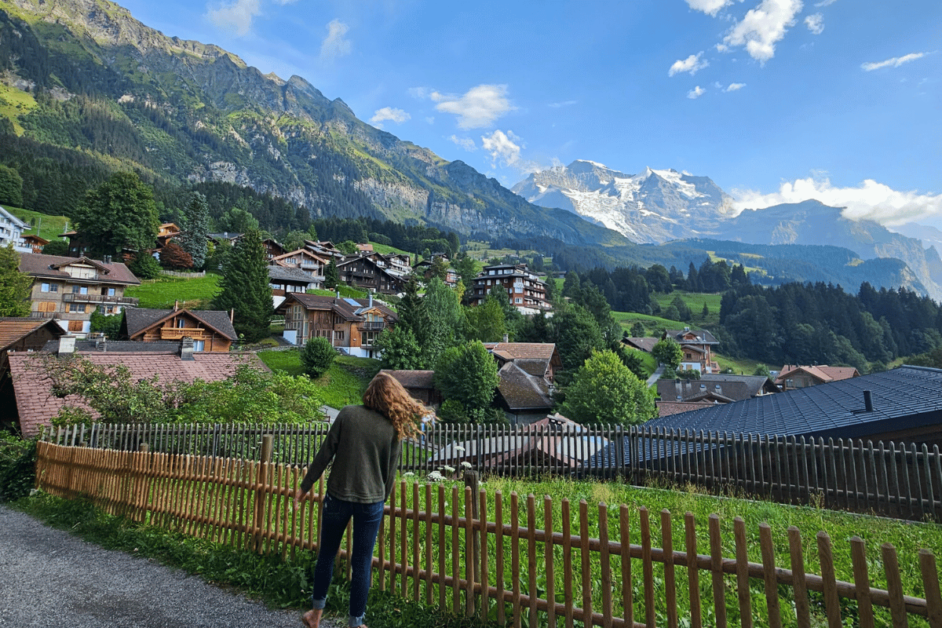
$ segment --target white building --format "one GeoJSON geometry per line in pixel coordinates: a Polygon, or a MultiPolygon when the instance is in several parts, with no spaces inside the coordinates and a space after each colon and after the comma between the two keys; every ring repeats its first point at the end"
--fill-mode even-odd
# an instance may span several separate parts
{"type": "Polygon", "coordinates": [[[29,225],[23,221],[14,216],[0,205],[0,246],[5,247],[12,243],[15,250],[19,253],[32,253],[32,249],[23,239],[23,232],[29,229],[29,225]]]}

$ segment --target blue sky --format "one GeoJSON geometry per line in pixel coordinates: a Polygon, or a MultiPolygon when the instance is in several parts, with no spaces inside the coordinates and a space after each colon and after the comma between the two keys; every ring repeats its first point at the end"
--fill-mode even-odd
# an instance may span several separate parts
{"type": "Polygon", "coordinates": [[[342,98],[359,117],[451,160],[461,159],[510,187],[533,170],[585,158],[631,174],[650,166],[708,176],[750,208],[812,197],[848,208],[848,215],[874,218],[888,224],[942,217],[942,2],[935,0],[618,0],[515,2],[486,0],[468,3],[416,0],[212,0],[208,2],[122,0],[136,18],[168,34],[220,45],[267,73],[303,76],[330,98],[342,98]]]}

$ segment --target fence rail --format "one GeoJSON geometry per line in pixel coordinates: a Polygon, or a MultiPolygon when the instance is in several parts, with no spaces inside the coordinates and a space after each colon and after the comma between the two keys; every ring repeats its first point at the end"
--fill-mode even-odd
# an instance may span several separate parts
{"type": "Polygon", "coordinates": [[[206,274],[205,271],[200,271],[196,272],[192,271],[179,271],[161,270],[159,274],[163,275],[184,278],[200,278],[205,277],[206,274]]]}
{"type": "MultiPolygon", "coordinates": [[[[437,425],[405,444],[399,470],[423,474],[444,468],[470,467],[484,473],[512,476],[554,475],[579,478],[620,479],[639,486],[659,482],[696,485],[715,492],[731,492],[791,504],[808,504],[912,520],[942,520],[942,457],[937,446],[860,441],[653,430],[643,428],[558,426],[513,428],[505,426],[437,425]]],[[[308,465],[329,428],[324,422],[306,425],[96,425],[54,431],[49,437],[56,443],[101,448],[134,449],[144,441],[156,452],[258,459],[263,433],[274,435],[274,461],[295,465],[308,465]]]]}
{"type": "MultiPolygon", "coordinates": [[[[882,544],[877,558],[857,536],[849,540],[853,582],[836,578],[835,547],[824,531],[807,548],[797,528],[787,529],[787,552],[773,543],[773,530],[766,524],[759,525],[757,550],[749,547],[746,525],[738,516],[732,523],[732,544],[717,515],[709,516],[706,533],[690,512],[677,521],[666,509],[652,525],[650,511],[563,501],[559,504],[511,493],[508,508],[500,492],[402,482],[397,486],[386,509],[373,559],[381,589],[462,615],[486,617],[505,624],[536,626],[668,627],[713,625],[842,626],[842,613],[850,610],[861,628],[878,625],[942,627],[942,601],[936,559],[930,551],[918,552],[919,583],[902,582],[896,549],[882,544]],[[805,565],[820,564],[820,574],[809,573],[805,565]],[[749,554],[762,556],[760,562],[749,561],[749,554]],[[673,529],[684,531],[675,543],[673,529]],[[918,591],[925,599],[904,594],[918,591]]],[[[66,498],[85,495],[110,513],[257,552],[293,558],[297,551],[317,550],[322,518],[323,481],[298,510],[291,509],[292,496],[305,470],[296,466],[227,458],[69,447],[43,442],[38,445],[37,482],[46,492],[66,498]]],[[[342,559],[351,550],[351,532],[348,528],[342,559]]]]}

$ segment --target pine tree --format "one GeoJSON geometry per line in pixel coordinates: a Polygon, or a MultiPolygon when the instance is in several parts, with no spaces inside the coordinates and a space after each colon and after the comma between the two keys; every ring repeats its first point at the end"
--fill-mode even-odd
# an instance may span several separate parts
{"type": "Polygon", "coordinates": [[[20,258],[11,245],[0,247],[0,317],[25,317],[30,315],[30,294],[32,283],[32,277],[18,270],[20,258]]]}
{"type": "Polygon", "coordinates": [[[222,291],[213,301],[213,308],[224,310],[235,310],[233,323],[236,331],[249,342],[256,342],[268,336],[273,310],[272,296],[264,248],[259,230],[249,230],[234,246],[225,263],[221,283],[222,291]]]}
{"type": "Polygon", "coordinates": [[[207,235],[209,231],[209,211],[206,199],[200,192],[194,192],[190,201],[184,209],[181,215],[181,235],[176,238],[183,250],[191,256],[193,267],[198,269],[203,267],[206,260],[208,247],[207,235]]]}
{"type": "Polygon", "coordinates": [[[340,282],[339,277],[339,273],[337,267],[335,258],[331,257],[329,262],[325,269],[325,275],[324,284],[325,288],[333,290],[336,289],[340,282]]]}

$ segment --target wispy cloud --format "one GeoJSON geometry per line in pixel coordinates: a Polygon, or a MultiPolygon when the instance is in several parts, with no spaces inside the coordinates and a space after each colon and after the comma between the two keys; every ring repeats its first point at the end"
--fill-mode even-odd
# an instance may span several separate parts
{"type": "Polygon", "coordinates": [[[725,88],[724,92],[732,92],[737,91],[745,87],[747,85],[744,83],[732,83],[727,87],[725,88]]]}
{"type": "Polygon", "coordinates": [[[566,101],[549,103],[547,106],[553,108],[559,108],[571,106],[576,104],[579,102],[576,100],[568,100],[566,101]]]}
{"type": "Polygon", "coordinates": [[[525,147],[522,139],[509,130],[506,133],[496,129],[493,133],[481,137],[483,149],[491,154],[492,162],[492,167],[503,165],[512,167],[519,171],[527,174],[540,171],[542,168],[534,162],[521,158],[521,149],[525,147]]]}
{"type": "Polygon", "coordinates": [[[697,86],[686,94],[688,99],[696,99],[702,96],[706,91],[706,89],[699,86],[697,86]]]}
{"type": "Polygon", "coordinates": [[[472,138],[462,138],[454,134],[447,138],[455,144],[467,151],[473,151],[477,150],[477,146],[475,142],[472,138]]]}
{"type": "Polygon", "coordinates": [[[702,51],[696,54],[692,54],[685,59],[675,61],[669,69],[669,76],[672,77],[679,73],[688,73],[693,75],[698,71],[709,66],[709,62],[705,59],[701,59],[703,53],[702,51]]]}
{"type": "Polygon", "coordinates": [[[283,6],[296,3],[298,1],[296,0],[273,0],[275,4],[277,4],[283,6]]]}
{"type": "Polygon", "coordinates": [[[382,129],[381,123],[385,121],[391,121],[398,124],[407,121],[411,118],[410,114],[401,109],[386,107],[376,110],[373,116],[371,117],[370,122],[382,129]]]}
{"type": "Polygon", "coordinates": [[[916,53],[912,53],[899,57],[895,57],[878,62],[871,62],[861,64],[862,69],[868,72],[887,67],[898,67],[904,64],[924,57],[927,53],[921,52],[916,53]]]}
{"type": "Polygon", "coordinates": [[[736,23],[723,40],[724,46],[744,46],[749,55],[760,63],[764,63],[775,56],[775,43],[783,39],[789,27],[795,24],[795,17],[801,10],[803,5],[801,0],[763,0],[756,8],[749,10],[740,22],[736,23]]]}
{"type": "Polygon", "coordinates": [[[428,96],[436,103],[436,109],[442,112],[454,114],[458,117],[458,126],[463,129],[480,128],[491,126],[498,119],[515,108],[510,102],[507,96],[508,90],[506,85],[484,84],[472,88],[462,96],[447,95],[434,91],[428,96]]]}
{"type": "Polygon", "coordinates": [[[714,17],[722,8],[732,4],[732,0],[685,0],[691,9],[703,12],[714,17]]]}
{"type": "Polygon", "coordinates": [[[823,14],[817,13],[805,17],[804,23],[811,32],[816,35],[820,35],[824,30],[824,25],[823,14]]]}
{"type": "Polygon", "coordinates": [[[430,94],[433,90],[427,87],[409,87],[407,93],[412,97],[418,99],[423,99],[428,98],[430,94]]]}
{"type": "Polygon", "coordinates": [[[899,191],[869,178],[857,187],[834,187],[827,177],[811,177],[783,183],[777,192],[766,194],[748,190],[733,190],[738,209],[760,209],[784,203],[796,203],[813,199],[830,206],[844,208],[843,216],[853,219],[868,219],[890,226],[927,218],[942,216],[942,194],[923,194],[913,191],[899,191]]]}
{"type": "Polygon", "coordinates": [[[328,33],[322,43],[320,53],[320,59],[327,61],[331,61],[337,58],[350,54],[352,50],[352,42],[344,37],[349,32],[349,26],[338,19],[333,19],[327,26],[328,33]]]}
{"type": "Polygon", "coordinates": [[[822,0],[819,2],[815,3],[814,7],[821,8],[826,7],[831,5],[838,1],[836,0],[822,0]]]}
{"type": "Polygon", "coordinates": [[[228,31],[240,36],[248,34],[251,29],[254,17],[260,13],[260,0],[236,0],[232,2],[207,9],[206,17],[217,27],[223,30],[228,31]]]}

